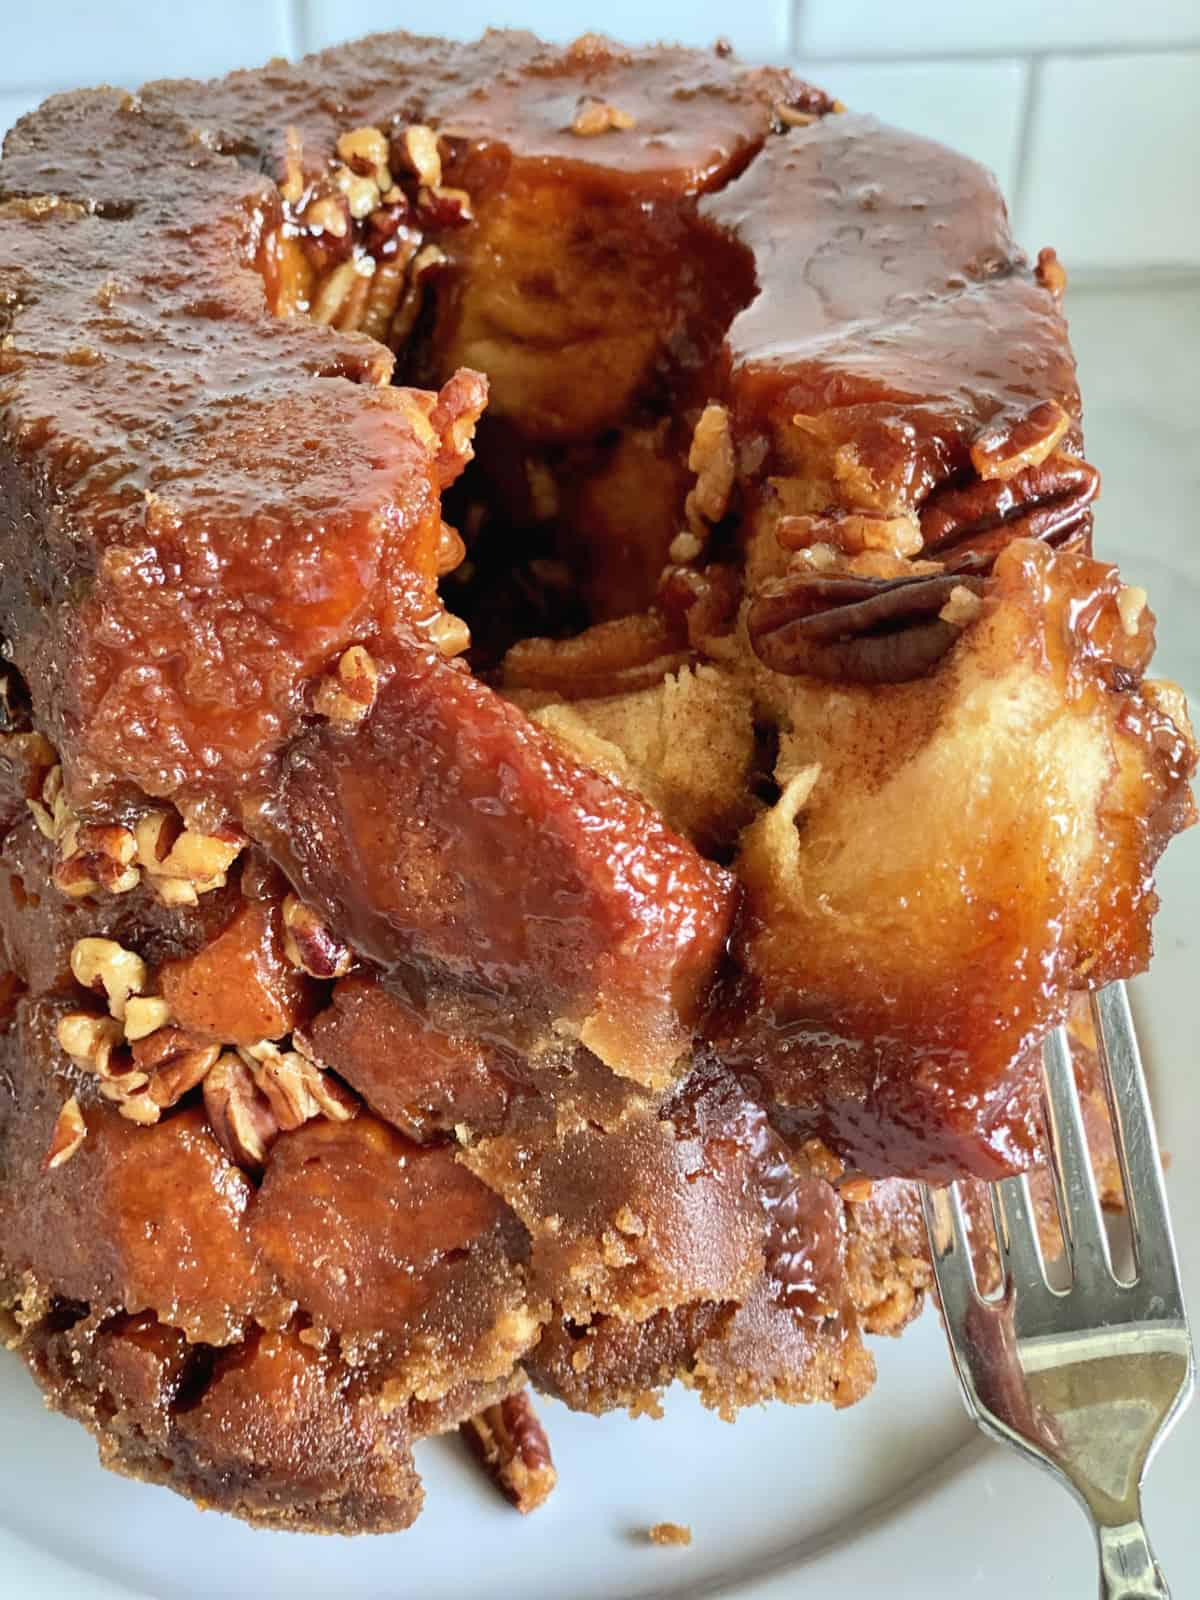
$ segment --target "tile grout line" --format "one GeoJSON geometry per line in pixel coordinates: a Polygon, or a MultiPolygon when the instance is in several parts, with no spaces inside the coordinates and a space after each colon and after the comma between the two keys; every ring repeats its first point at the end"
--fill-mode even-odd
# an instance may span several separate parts
{"type": "Polygon", "coordinates": [[[1034,58],[1027,62],[1023,101],[1018,134],[1017,155],[1010,208],[1014,232],[1027,249],[1033,247],[1032,242],[1023,240],[1025,217],[1031,181],[1034,130],[1042,99],[1044,72],[1044,59],[1034,58]]]}
{"type": "Polygon", "coordinates": [[[306,0],[284,0],[286,17],[287,45],[287,54],[293,60],[304,54],[309,48],[309,31],[306,0]]]}
{"type": "MultiPolygon", "coordinates": [[[[1149,56],[1153,57],[1200,53],[1200,38],[1193,37],[1170,43],[1131,43],[1119,45],[1070,46],[1022,48],[985,47],[954,50],[841,51],[814,53],[808,59],[817,64],[831,62],[860,65],[951,64],[961,65],[1012,60],[1039,62],[1051,58],[1071,60],[1114,59],[1149,56]]],[[[799,55],[799,37],[797,33],[794,50],[799,55]]],[[[797,0],[797,12],[803,5],[803,0],[797,0]]]]}
{"type": "Polygon", "coordinates": [[[787,44],[787,53],[790,58],[798,58],[800,54],[806,0],[790,0],[789,11],[789,24],[787,44]]]}

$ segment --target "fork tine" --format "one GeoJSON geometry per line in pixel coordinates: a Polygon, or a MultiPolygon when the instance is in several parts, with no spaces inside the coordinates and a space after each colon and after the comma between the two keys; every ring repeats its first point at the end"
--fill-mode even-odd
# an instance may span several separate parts
{"type": "Polygon", "coordinates": [[[1106,1234],[1087,1143],[1066,1029],[1059,1027],[1048,1034],[1043,1051],[1043,1091],[1052,1170],[1066,1250],[1074,1281],[1084,1287],[1113,1277],[1106,1234]]]}
{"type": "Polygon", "coordinates": [[[1096,1027],[1098,1051],[1129,1214],[1133,1247],[1139,1278],[1150,1281],[1155,1292],[1163,1297],[1165,1314],[1182,1314],[1179,1279],[1154,1120],[1124,984],[1115,982],[1090,998],[1096,1027]]]}
{"type": "Polygon", "coordinates": [[[1034,1296],[1043,1296],[1050,1290],[1027,1176],[1021,1174],[991,1186],[991,1200],[1001,1264],[1005,1280],[1005,1290],[1016,1295],[1018,1308],[1034,1296]]]}
{"type": "Polygon", "coordinates": [[[921,1185],[922,1201],[930,1243],[932,1262],[947,1329],[959,1327],[972,1305],[982,1303],[978,1294],[962,1205],[957,1183],[953,1183],[944,1188],[933,1188],[926,1184],[921,1185]]]}

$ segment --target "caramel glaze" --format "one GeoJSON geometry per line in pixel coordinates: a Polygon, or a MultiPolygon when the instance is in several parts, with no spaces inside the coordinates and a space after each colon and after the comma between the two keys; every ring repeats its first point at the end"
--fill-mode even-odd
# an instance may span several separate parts
{"type": "Polygon", "coordinates": [[[1009,233],[1004,202],[990,173],[926,140],[882,126],[872,117],[852,113],[823,119],[797,136],[770,140],[741,178],[699,203],[700,215],[739,240],[754,258],[758,293],[729,327],[730,388],[742,427],[761,426],[774,441],[785,438],[794,413],[843,420],[857,442],[860,463],[918,505],[936,485],[967,465],[967,446],[982,427],[1004,413],[1021,413],[1052,397],[1078,418],[1079,396],[1063,321],[1052,296],[1037,283],[1009,233]]]}
{"type": "MultiPolygon", "coordinates": [[[[559,1021],[620,1073],[660,1087],[679,1069],[723,951],[738,897],[732,878],[662,826],[651,809],[581,766],[436,648],[439,499],[470,458],[466,435],[487,399],[483,378],[457,368],[482,349],[500,418],[524,442],[584,443],[631,412],[654,419],[717,395],[731,406],[743,512],[749,522],[788,476],[818,483],[834,458],[841,503],[894,514],[963,479],[974,434],[1051,397],[1078,419],[1074,371],[1057,305],[1014,249],[995,187],[972,163],[859,117],[829,115],[830,101],[780,70],[744,70],[721,52],[627,51],[588,40],[560,52],[525,35],[491,34],[471,48],[395,35],[221,80],[57,97],[8,136],[0,176],[0,494],[0,621],[32,692],[37,723],[58,743],[75,807],[105,815],[145,794],[169,797],[202,826],[235,820],[274,855],[306,899],[385,973],[495,997],[532,1029],[559,1021]],[[409,359],[439,395],[390,386],[392,356],[371,340],[272,315],[287,128],[324,153],[342,131],[368,124],[398,131],[417,118],[445,132],[450,174],[477,181],[478,217],[441,239],[454,268],[409,359]],[[350,642],[365,644],[381,669],[376,709],[353,733],[311,723],[312,684],[350,642]],[[550,236],[602,291],[571,318],[577,275],[519,271],[532,220],[544,212],[550,236]],[[569,129],[587,99],[627,112],[634,126],[588,138],[569,129]],[[781,102],[814,122],[777,131],[781,102]],[[538,397],[523,433],[522,395],[538,397]]],[[[940,1170],[937,1095],[920,1142],[887,1124],[848,1144],[883,1169],[940,1170]]],[[[974,1095],[990,1108],[1011,1060],[974,1095]]],[[[955,1133],[950,1162],[978,1160],[955,1133]]]]}

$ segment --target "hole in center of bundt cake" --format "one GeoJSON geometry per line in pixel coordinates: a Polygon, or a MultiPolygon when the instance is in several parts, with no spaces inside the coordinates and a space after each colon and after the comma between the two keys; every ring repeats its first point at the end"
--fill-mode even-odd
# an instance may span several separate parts
{"type": "Polygon", "coordinates": [[[492,145],[411,125],[355,128],[338,137],[335,150],[311,148],[289,130],[279,180],[282,212],[259,257],[274,310],[377,339],[395,353],[393,382],[437,390],[463,367],[485,373],[491,396],[475,436],[475,459],[446,496],[444,516],[464,541],[465,557],[442,581],[446,607],[470,627],[472,667],[509,687],[580,696],[655,683],[689,655],[688,613],[702,593],[708,613],[736,609],[735,585],[701,577],[695,566],[721,561],[733,493],[733,445],[723,407],[711,405],[724,330],[754,294],[753,265],[743,246],[699,220],[693,196],[632,197],[586,168],[568,185],[532,170],[517,175],[492,145]],[[550,651],[543,642],[575,639],[597,625],[605,630],[567,653],[550,651]],[[505,660],[525,640],[539,647],[505,660]]]}

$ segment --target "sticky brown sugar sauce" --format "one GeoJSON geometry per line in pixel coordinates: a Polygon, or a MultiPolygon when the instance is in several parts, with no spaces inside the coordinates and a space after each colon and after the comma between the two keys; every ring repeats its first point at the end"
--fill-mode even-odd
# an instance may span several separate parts
{"type": "MultiPolygon", "coordinates": [[[[530,1509],[554,1482],[524,1378],[582,1410],[649,1409],[677,1377],[723,1414],[769,1398],[851,1404],[874,1380],[866,1334],[897,1333],[919,1310],[930,1280],[912,1179],[989,1179],[1039,1164],[1036,1048],[1081,992],[1146,965],[1157,854],[1192,817],[1193,744],[1180,691],[1148,678],[1153,614],[1089,548],[1093,498],[1056,260],[1017,252],[995,184],[970,161],[849,112],[781,69],[743,67],[731,55],[491,33],[472,46],[395,34],[215,81],[56,96],[8,135],[0,168],[0,619],[9,667],[0,737],[0,925],[6,968],[0,1087],[0,1292],[5,1332],[57,1404],[97,1432],[105,1462],[266,1525],[342,1532],[407,1526],[421,1506],[411,1442],[463,1425],[509,1499],[530,1509]]],[[[1077,1060],[1097,1134],[1105,1125],[1086,1039],[1077,1060]]]]}

